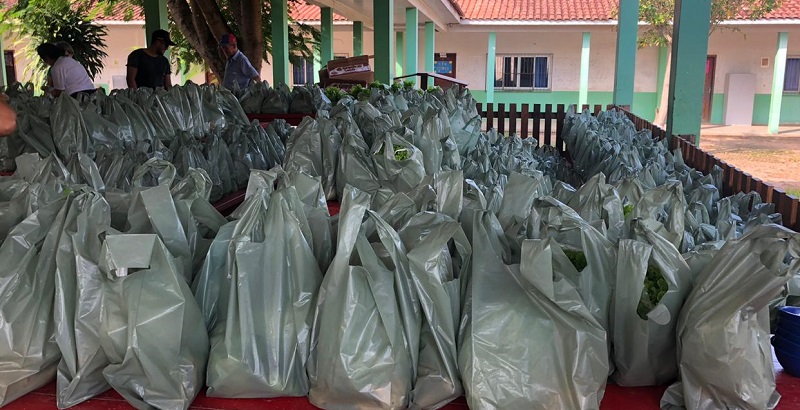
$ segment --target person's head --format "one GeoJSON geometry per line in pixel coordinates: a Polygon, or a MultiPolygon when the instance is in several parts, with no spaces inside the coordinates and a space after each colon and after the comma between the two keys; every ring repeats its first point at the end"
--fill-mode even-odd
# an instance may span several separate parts
{"type": "Polygon", "coordinates": [[[220,47],[225,55],[230,59],[238,50],[238,46],[236,37],[232,34],[225,34],[221,36],[219,43],[220,47]]]}
{"type": "Polygon", "coordinates": [[[64,56],[64,51],[55,45],[51,43],[44,43],[36,48],[37,53],[44,62],[48,65],[52,66],[60,57],[64,56]]]}
{"type": "Polygon", "coordinates": [[[64,41],[60,41],[55,43],[55,44],[59,49],[63,50],[65,56],[69,57],[73,57],[74,55],[74,50],[73,48],[68,42],[64,41]]]}
{"type": "Polygon", "coordinates": [[[169,47],[176,44],[171,40],[169,33],[165,30],[158,29],[154,31],[151,36],[150,45],[150,49],[159,55],[163,55],[169,47]]]}

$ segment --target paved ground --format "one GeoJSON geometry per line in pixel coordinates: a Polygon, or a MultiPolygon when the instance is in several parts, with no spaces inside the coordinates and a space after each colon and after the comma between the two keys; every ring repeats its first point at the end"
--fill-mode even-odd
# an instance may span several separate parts
{"type": "Polygon", "coordinates": [[[779,188],[788,190],[795,195],[800,194],[800,126],[789,126],[781,127],[778,134],[768,134],[765,126],[744,127],[740,126],[728,126],[704,125],[701,132],[700,148],[753,175],[773,184],[779,188]]]}

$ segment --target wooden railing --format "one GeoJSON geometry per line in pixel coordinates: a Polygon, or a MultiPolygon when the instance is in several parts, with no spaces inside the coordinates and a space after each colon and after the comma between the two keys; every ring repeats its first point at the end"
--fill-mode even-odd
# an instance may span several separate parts
{"type": "MultiPolygon", "coordinates": [[[[507,135],[515,134],[521,138],[536,138],[541,145],[551,145],[569,159],[569,154],[562,138],[563,127],[566,116],[567,106],[563,104],[488,104],[484,105],[479,103],[477,106],[479,113],[484,120],[484,130],[495,128],[499,133],[507,135]]],[[[761,180],[700,149],[696,144],[696,138],[692,135],[683,135],[671,139],[670,146],[671,150],[680,149],[686,164],[706,174],[710,173],[715,164],[723,170],[723,191],[720,196],[729,196],[739,192],[758,192],[763,202],[775,204],[776,212],[782,213],[784,226],[800,232],[800,207],[797,199],[761,180]]],[[[655,139],[662,140],[668,136],[665,130],[638,116],[623,107],[609,105],[605,109],[616,108],[622,111],[634,124],[637,130],[649,129],[655,139]]],[[[596,116],[604,107],[600,105],[594,105],[590,111],[596,116]]],[[[591,107],[584,105],[581,110],[591,107]]]]}

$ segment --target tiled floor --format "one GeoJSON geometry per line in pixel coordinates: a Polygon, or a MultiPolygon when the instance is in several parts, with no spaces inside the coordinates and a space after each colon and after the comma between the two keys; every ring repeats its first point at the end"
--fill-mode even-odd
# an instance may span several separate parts
{"type": "MultiPolygon", "coordinates": [[[[192,404],[191,409],[202,410],[309,410],[317,409],[305,398],[249,399],[229,399],[211,398],[201,394],[192,404]]],[[[658,410],[660,398],[667,386],[634,388],[623,388],[612,385],[608,385],[600,410],[658,410]]],[[[6,406],[3,410],[43,410],[56,409],[55,390],[54,382],[6,406]]],[[[776,362],[778,391],[783,395],[777,410],[800,410],[800,378],[793,377],[783,372],[781,366],[776,362]]],[[[74,407],[77,410],[126,410],[133,409],[117,393],[111,390],[93,399],[74,407]]],[[[462,398],[444,408],[448,410],[468,410],[465,400],[462,398]]]]}

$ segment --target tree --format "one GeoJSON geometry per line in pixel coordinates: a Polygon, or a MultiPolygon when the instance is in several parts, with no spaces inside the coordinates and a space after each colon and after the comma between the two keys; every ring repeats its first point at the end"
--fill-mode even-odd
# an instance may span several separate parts
{"type": "MultiPolygon", "coordinates": [[[[173,59],[185,73],[191,64],[202,64],[210,68],[220,81],[224,73],[226,59],[218,47],[218,40],[224,33],[233,33],[237,37],[240,50],[247,56],[256,69],[260,71],[263,60],[268,62],[272,49],[270,0],[166,0],[171,25],[170,32],[177,45],[172,53],[173,59]]],[[[313,51],[320,41],[320,32],[313,27],[289,19],[289,40],[290,60],[295,63],[313,58],[313,51]]],[[[129,10],[134,6],[141,6],[141,0],[83,0],[103,9],[104,13],[119,12],[119,6],[123,7],[125,15],[133,15],[129,10]]],[[[289,0],[289,8],[298,3],[302,0],[289,0]]]]}
{"type": "MultiPolygon", "coordinates": [[[[648,24],[638,38],[638,44],[640,48],[648,46],[671,47],[673,28],[673,20],[675,5],[674,0],[639,0],[639,20],[648,24]]],[[[719,25],[721,22],[739,17],[744,17],[754,20],[762,18],[767,14],[780,6],[783,0],[712,0],[711,10],[710,35],[717,29],[726,29],[734,31],[740,31],[735,27],[719,25]]],[[[662,97],[657,109],[654,123],[662,126],[666,123],[671,59],[671,53],[668,53],[667,65],[664,83],[662,89],[662,97]]]]}
{"type": "Polygon", "coordinates": [[[0,32],[10,32],[14,41],[22,48],[23,52],[29,60],[37,63],[26,67],[25,74],[29,75],[34,84],[42,84],[49,68],[40,60],[36,52],[36,47],[45,42],[55,43],[59,41],[67,41],[75,51],[73,58],[83,65],[92,79],[101,72],[106,53],[105,37],[107,33],[106,27],[92,23],[94,15],[87,6],[72,6],[69,0],[23,0],[0,14],[3,22],[0,32]]]}

